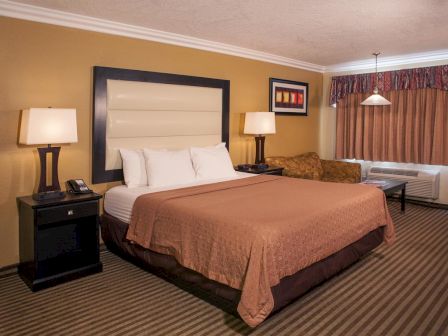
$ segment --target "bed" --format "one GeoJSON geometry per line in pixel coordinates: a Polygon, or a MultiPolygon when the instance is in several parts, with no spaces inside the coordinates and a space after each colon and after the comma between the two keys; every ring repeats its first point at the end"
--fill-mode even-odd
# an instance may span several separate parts
{"type": "MultiPolygon", "coordinates": [[[[117,186],[108,191],[105,196],[105,210],[101,222],[102,237],[108,248],[176,283],[187,283],[225,301],[229,310],[237,311],[239,315],[249,326],[256,327],[271,314],[289,303],[308,290],[352,264],[384,241],[393,243],[394,231],[383,193],[374,187],[358,185],[345,185],[280,177],[236,173],[232,177],[209,179],[159,188],[117,186]]],[[[141,148],[145,147],[175,149],[192,146],[209,146],[221,141],[229,146],[228,135],[229,81],[128,70],[96,67],[94,71],[95,91],[93,130],[93,183],[122,180],[123,176],[119,153],[120,148],[141,148]]]]}

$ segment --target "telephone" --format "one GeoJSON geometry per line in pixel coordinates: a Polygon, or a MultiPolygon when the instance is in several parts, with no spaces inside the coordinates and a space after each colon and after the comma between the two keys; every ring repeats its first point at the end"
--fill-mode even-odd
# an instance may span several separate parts
{"type": "Polygon", "coordinates": [[[67,186],[67,190],[68,192],[77,194],[90,193],[93,191],[91,190],[90,190],[82,179],[71,179],[73,180],[69,180],[66,182],[67,186]]]}

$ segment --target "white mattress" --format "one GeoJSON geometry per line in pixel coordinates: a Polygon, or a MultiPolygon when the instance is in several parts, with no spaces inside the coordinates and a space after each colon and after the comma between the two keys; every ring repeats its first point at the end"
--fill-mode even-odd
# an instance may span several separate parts
{"type": "Polygon", "coordinates": [[[183,188],[198,185],[214,183],[243,178],[252,177],[257,175],[241,172],[237,172],[237,176],[233,178],[229,178],[198,181],[194,183],[165,187],[151,188],[147,186],[143,187],[129,188],[125,185],[114,187],[106,192],[104,198],[104,208],[107,213],[119,219],[124,222],[129,223],[134,202],[139,196],[144,194],[175,189],[183,188]]]}

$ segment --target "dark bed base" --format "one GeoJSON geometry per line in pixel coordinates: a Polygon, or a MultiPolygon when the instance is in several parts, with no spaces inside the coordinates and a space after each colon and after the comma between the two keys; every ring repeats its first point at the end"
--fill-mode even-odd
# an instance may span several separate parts
{"type": "MultiPolygon", "coordinates": [[[[105,213],[101,217],[101,230],[102,238],[108,249],[143,268],[146,269],[224,310],[235,315],[241,292],[230,287],[209,279],[198,273],[182,266],[173,257],[157,253],[128,242],[125,238],[128,225],[114,217],[105,213]]],[[[271,288],[275,304],[272,312],[277,311],[290,303],[312,288],[328,279],[354,263],[382,243],[384,229],[381,227],[369,233],[359,240],[330,256],[290,276],[283,278],[278,285],[271,288]]]]}

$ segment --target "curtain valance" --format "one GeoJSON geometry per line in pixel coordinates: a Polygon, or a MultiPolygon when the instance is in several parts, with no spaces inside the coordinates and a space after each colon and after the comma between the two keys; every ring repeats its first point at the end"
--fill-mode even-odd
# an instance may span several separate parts
{"type": "MultiPolygon", "coordinates": [[[[407,69],[383,72],[378,72],[378,88],[380,92],[387,92],[397,90],[402,90],[432,88],[439,89],[448,91],[448,65],[437,66],[407,69]]],[[[340,99],[351,93],[371,93],[374,89],[376,78],[375,72],[366,74],[360,74],[332,77],[330,93],[330,105],[334,104],[340,99]]]]}

